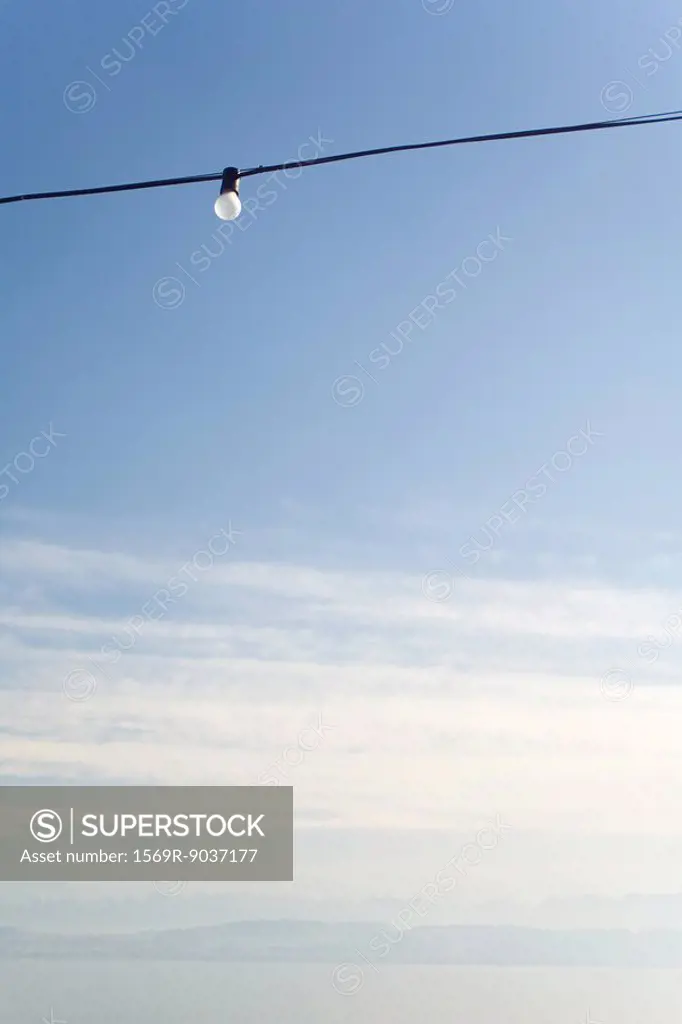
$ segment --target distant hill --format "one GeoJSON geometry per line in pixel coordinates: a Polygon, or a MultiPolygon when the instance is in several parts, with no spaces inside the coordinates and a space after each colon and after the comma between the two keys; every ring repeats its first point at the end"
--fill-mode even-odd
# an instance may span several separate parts
{"type": "MultiPolygon", "coordinates": [[[[65,898],[47,886],[29,890],[9,883],[1,887],[0,906],[0,924],[22,929],[28,920],[36,931],[60,933],[128,933],[144,929],[173,930],[203,927],[238,921],[273,920],[344,922],[367,922],[366,927],[372,927],[375,921],[393,921],[407,904],[409,893],[400,898],[349,901],[305,898],[300,896],[248,895],[237,892],[206,891],[189,886],[171,898],[159,899],[159,893],[151,885],[146,892],[109,894],[103,882],[104,896],[76,893],[65,898]]],[[[587,895],[548,899],[536,903],[499,901],[468,905],[454,901],[443,901],[433,906],[423,921],[431,926],[459,926],[516,927],[557,931],[606,929],[631,931],[682,930],[682,893],[636,894],[613,897],[587,895]]]]}
{"type": "Polygon", "coordinates": [[[394,924],[326,923],[311,921],[282,920],[278,921],[244,921],[214,926],[178,930],[138,932],[133,934],[63,935],[32,933],[13,928],[0,928],[0,959],[63,959],[74,960],[111,959],[255,962],[356,963],[363,966],[365,957],[378,966],[404,964],[627,967],[682,968],[682,931],[664,930],[649,931],[601,930],[554,931],[515,927],[464,926],[418,927],[403,932],[394,924]]]}

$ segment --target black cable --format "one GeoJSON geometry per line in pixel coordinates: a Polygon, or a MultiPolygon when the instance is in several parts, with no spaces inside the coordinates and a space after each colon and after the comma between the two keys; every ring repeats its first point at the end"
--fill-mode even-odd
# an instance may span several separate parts
{"type": "Polygon", "coordinates": [[[110,186],[72,190],[37,193],[0,198],[0,204],[4,204],[26,200],[47,199],[127,191],[216,180],[222,180],[222,171],[215,174],[200,175],[171,179],[167,179],[110,186]]]}
{"type": "Polygon", "coordinates": [[[581,132],[650,123],[662,123],[668,121],[682,120],[682,110],[668,113],[637,117],[567,126],[483,135],[428,143],[414,144],[362,151],[298,162],[293,161],[283,165],[261,166],[240,172],[240,177],[298,167],[302,167],[335,162],[369,156],[465,144],[581,132]]]}
{"type": "MultiPolygon", "coordinates": [[[[466,137],[434,142],[387,147],[301,161],[295,161],[251,168],[239,172],[240,178],[291,169],[338,162],[365,157],[394,153],[466,144],[593,131],[611,128],[682,120],[682,110],[657,114],[564,126],[466,137]]],[[[23,201],[119,192],[222,180],[222,171],[208,174],[92,188],[27,194],[0,198],[0,205],[23,201]]]]}

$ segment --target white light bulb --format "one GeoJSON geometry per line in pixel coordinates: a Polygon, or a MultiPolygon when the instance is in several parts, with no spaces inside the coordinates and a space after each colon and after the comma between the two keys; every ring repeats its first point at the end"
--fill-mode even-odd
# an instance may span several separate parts
{"type": "Polygon", "coordinates": [[[228,221],[236,219],[241,212],[242,206],[239,196],[235,191],[225,191],[219,195],[215,202],[214,207],[215,213],[221,220],[228,221]]]}

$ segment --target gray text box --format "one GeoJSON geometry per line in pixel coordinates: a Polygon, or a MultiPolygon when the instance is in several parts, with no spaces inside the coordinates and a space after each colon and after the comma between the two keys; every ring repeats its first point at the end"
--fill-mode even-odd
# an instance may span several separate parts
{"type": "Polygon", "coordinates": [[[293,787],[210,787],[116,786],[88,787],[0,786],[0,881],[293,881],[293,787]]]}

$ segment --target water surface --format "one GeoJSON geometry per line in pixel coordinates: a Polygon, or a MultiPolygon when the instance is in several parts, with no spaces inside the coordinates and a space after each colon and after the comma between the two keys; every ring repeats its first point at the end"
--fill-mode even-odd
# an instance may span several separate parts
{"type": "Polygon", "coordinates": [[[353,996],[342,996],[332,988],[332,965],[90,962],[26,961],[0,961],[0,1024],[42,1024],[42,1018],[73,1024],[199,1024],[228,1021],[249,1024],[275,1021],[279,1024],[409,1024],[585,1024],[588,1010],[593,1021],[608,1024],[670,1024],[678,1019],[682,998],[682,971],[554,968],[418,967],[384,966],[377,975],[369,967],[362,986],[353,996]]]}

